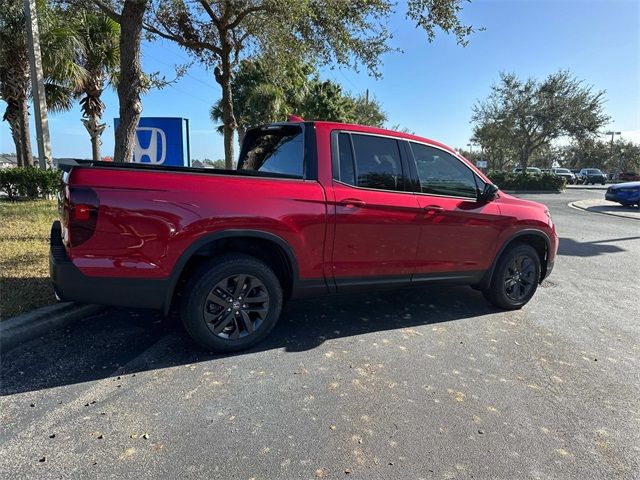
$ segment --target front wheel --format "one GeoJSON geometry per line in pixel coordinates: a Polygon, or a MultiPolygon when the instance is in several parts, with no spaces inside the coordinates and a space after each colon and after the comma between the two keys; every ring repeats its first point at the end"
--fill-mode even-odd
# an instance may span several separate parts
{"type": "Polygon", "coordinates": [[[541,270],[541,264],[539,256],[535,249],[526,244],[518,243],[507,249],[499,259],[493,274],[490,285],[483,293],[486,299],[498,307],[506,309],[518,309],[524,306],[532,297],[536,291],[540,280],[541,270]]]}
{"type": "Polygon", "coordinates": [[[217,257],[204,264],[188,281],[184,292],[181,312],[182,320],[186,330],[195,341],[204,348],[211,351],[228,353],[247,349],[260,342],[270,333],[279,318],[282,307],[282,288],[276,275],[266,264],[250,256],[241,254],[229,254],[217,257]]]}

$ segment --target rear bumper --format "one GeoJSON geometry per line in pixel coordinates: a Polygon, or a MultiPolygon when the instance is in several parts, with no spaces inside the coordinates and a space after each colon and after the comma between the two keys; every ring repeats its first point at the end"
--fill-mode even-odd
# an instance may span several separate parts
{"type": "Polygon", "coordinates": [[[164,304],[169,285],[169,280],[126,278],[98,277],[90,277],[83,274],[68,257],[61,238],[61,226],[59,221],[54,221],[51,231],[49,263],[50,275],[56,294],[61,300],[66,301],[128,307],[162,309],[164,304]]]}

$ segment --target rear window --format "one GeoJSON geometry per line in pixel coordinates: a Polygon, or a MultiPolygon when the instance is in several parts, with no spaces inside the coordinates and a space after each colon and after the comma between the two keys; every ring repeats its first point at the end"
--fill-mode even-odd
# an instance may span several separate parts
{"type": "Polygon", "coordinates": [[[238,164],[238,171],[253,171],[276,176],[283,176],[297,178],[304,178],[304,145],[302,128],[297,125],[289,125],[283,126],[275,125],[248,131],[238,164]]]}

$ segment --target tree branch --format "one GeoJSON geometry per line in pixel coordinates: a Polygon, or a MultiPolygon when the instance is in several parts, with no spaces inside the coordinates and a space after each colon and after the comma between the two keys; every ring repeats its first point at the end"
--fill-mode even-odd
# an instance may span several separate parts
{"type": "Polygon", "coordinates": [[[232,22],[228,26],[229,29],[233,29],[237,27],[244,19],[248,15],[260,11],[267,11],[268,7],[264,5],[259,6],[250,7],[240,12],[232,22]]]}
{"type": "Polygon", "coordinates": [[[211,19],[215,26],[219,29],[220,29],[220,20],[215,13],[212,8],[208,1],[209,0],[199,0],[200,3],[211,19]]]}
{"type": "Polygon", "coordinates": [[[222,50],[215,46],[205,42],[187,40],[180,36],[170,31],[170,30],[166,25],[162,24],[166,31],[166,32],[146,23],[143,23],[143,27],[146,31],[177,43],[182,46],[194,49],[201,49],[210,51],[219,56],[222,54],[222,50]]]}
{"type": "Polygon", "coordinates": [[[121,19],[121,15],[116,12],[113,8],[101,0],[91,0],[98,8],[102,13],[114,21],[120,24],[121,19]]]}

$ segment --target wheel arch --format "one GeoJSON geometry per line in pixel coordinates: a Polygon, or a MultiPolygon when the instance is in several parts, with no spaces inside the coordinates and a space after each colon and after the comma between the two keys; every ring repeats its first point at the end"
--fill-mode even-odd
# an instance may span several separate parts
{"type": "Polygon", "coordinates": [[[165,315],[169,312],[173,300],[180,283],[197,265],[199,259],[203,257],[211,257],[221,253],[230,252],[246,253],[263,261],[272,268],[282,283],[285,299],[291,295],[298,281],[298,265],[292,248],[285,240],[274,234],[258,230],[231,229],[208,234],[197,240],[185,249],[174,266],[169,280],[169,284],[163,304],[163,311],[165,315]]]}
{"type": "Polygon", "coordinates": [[[513,234],[504,241],[494,258],[490,268],[482,279],[481,284],[481,288],[488,288],[491,282],[498,260],[507,249],[515,243],[524,243],[530,245],[536,250],[540,257],[541,265],[540,283],[545,278],[548,264],[548,259],[551,246],[551,242],[548,235],[544,231],[536,229],[524,229],[513,234]]]}

